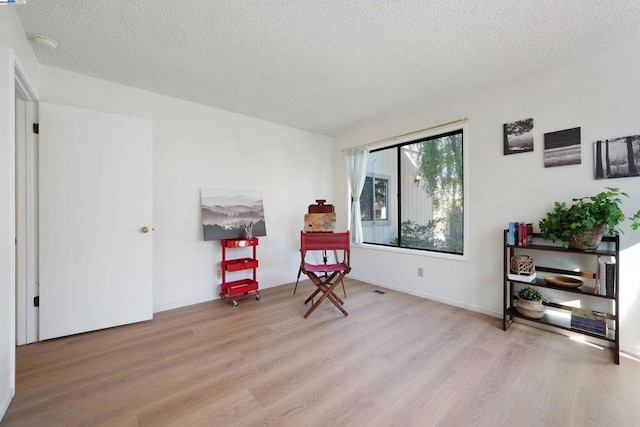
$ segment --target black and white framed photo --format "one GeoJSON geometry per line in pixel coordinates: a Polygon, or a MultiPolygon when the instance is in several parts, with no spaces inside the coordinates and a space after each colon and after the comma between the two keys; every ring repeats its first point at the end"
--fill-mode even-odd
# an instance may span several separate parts
{"type": "Polygon", "coordinates": [[[504,155],[528,152],[532,152],[534,148],[533,127],[533,117],[504,124],[504,155]]]}
{"type": "Polygon", "coordinates": [[[548,133],[544,133],[544,162],[546,168],[551,167],[581,164],[581,132],[580,127],[570,129],[548,133]]]}
{"type": "Polygon", "coordinates": [[[608,140],[598,141],[594,144],[595,156],[595,178],[600,179],[639,176],[640,162],[640,135],[635,135],[608,140]]]}
{"type": "Polygon", "coordinates": [[[204,237],[204,241],[213,240],[245,238],[249,228],[253,237],[266,236],[266,229],[262,193],[258,190],[219,189],[211,188],[201,188],[201,206],[204,237]]]}

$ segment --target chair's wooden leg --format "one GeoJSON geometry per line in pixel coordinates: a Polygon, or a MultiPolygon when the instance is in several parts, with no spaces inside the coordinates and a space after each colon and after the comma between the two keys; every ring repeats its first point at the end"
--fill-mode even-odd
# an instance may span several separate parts
{"type": "MultiPolygon", "coordinates": [[[[320,283],[316,283],[316,286],[320,289],[316,289],[316,290],[305,302],[306,305],[309,301],[312,301],[319,292],[323,292],[324,293],[328,292],[329,287],[331,287],[327,285],[333,285],[328,281],[324,281],[320,283]]],[[[333,291],[329,294],[341,304],[344,304],[344,301],[339,297],[333,291]]]]}
{"type": "MultiPolygon", "coordinates": [[[[293,293],[293,295],[295,295],[299,281],[302,271],[302,266],[300,266],[299,269],[296,282],[293,293]]],[[[344,284],[343,287],[344,289],[344,284]]]]}
{"type": "Polygon", "coordinates": [[[304,304],[307,304],[308,302],[313,300],[317,294],[321,292],[322,291],[318,288],[304,301],[304,304]]]}
{"type": "MultiPolygon", "coordinates": [[[[342,282],[343,292],[344,290],[344,285],[343,280],[345,273],[336,272],[324,283],[336,283],[336,288],[338,280],[341,284],[342,282]],[[334,282],[330,281],[334,280],[334,282]]],[[[337,296],[338,295],[333,292],[331,292],[331,294],[336,300],[340,302],[340,304],[344,304],[344,301],[337,296]]],[[[344,293],[346,299],[346,290],[344,293]]]]}
{"type": "MultiPolygon", "coordinates": [[[[309,315],[313,313],[317,307],[321,304],[324,299],[328,297],[328,294],[323,294],[311,307],[306,313],[305,312],[304,318],[308,318],[309,315]]],[[[346,316],[348,316],[348,313],[341,305],[336,302],[332,301],[337,308],[346,316]]]]}
{"type": "Polygon", "coordinates": [[[343,305],[333,298],[336,297],[333,291],[337,286],[343,275],[338,278],[327,288],[325,283],[318,284],[318,290],[323,293],[317,301],[311,306],[309,310],[305,313],[304,318],[308,318],[308,317],[324,300],[328,298],[345,316],[348,316],[348,312],[341,306],[343,305]]]}
{"type": "Polygon", "coordinates": [[[312,283],[318,287],[316,289],[304,302],[305,305],[314,299],[316,295],[322,291],[319,287],[325,282],[313,273],[306,273],[309,278],[312,282],[312,283]]]}
{"type": "Polygon", "coordinates": [[[305,318],[309,318],[307,317],[319,306],[319,302],[321,301],[318,301],[312,305],[309,310],[305,313],[303,317],[305,318]]]}
{"type": "MultiPolygon", "coordinates": [[[[345,298],[347,297],[346,292],[346,290],[342,278],[341,281],[342,286],[343,290],[343,293],[345,298]]],[[[336,263],[339,262],[338,253],[337,255],[337,250],[334,250],[334,258],[336,263]]]]}
{"type": "Polygon", "coordinates": [[[345,316],[348,316],[348,312],[345,310],[343,306],[339,304],[335,304],[335,301],[334,304],[345,316]]]}
{"type": "Polygon", "coordinates": [[[340,297],[339,298],[335,292],[330,292],[329,295],[333,298],[339,303],[342,305],[344,304],[344,302],[340,297]]]}
{"type": "Polygon", "coordinates": [[[342,304],[341,304],[337,301],[334,298],[331,294],[328,294],[327,297],[336,307],[346,315],[348,315],[348,314],[345,309],[344,309],[342,304]]]}
{"type": "Polygon", "coordinates": [[[309,278],[318,288],[305,300],[304,304],[307,304],[308,302],[313,300],[316,295],[320,292],[324,292],[325,288],[321,290],[320,287],[327,284],[332,278],[336,276],[337,273],[333,273],[330,277],[325,276],[322,278],[313,273],[305,272],[309,278]]]}
{"type": "Polygon", "coordinates": [[[308,299],[309,300],[313,300],[313,299],[320,291],[324,293],[328,293],[328,296],[338,303],[343,305],[344,301],[333,292],[329,292],[329,286],[325,283],[321,283],[323,284],[317,284],[318,288],[308,299]]]}

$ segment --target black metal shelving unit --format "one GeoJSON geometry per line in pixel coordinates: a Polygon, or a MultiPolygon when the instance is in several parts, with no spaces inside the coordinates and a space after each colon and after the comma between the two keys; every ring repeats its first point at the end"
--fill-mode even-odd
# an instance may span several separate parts
{"type": "MultiPolygon", "coordinates": [[[[504,250],[503,328],[506,332],[516,317],[535,323],[561,329],[596,338],[613,343],[614,360],[615,364],[620,364],[620,329],[618,320],[619,308],[619,253],[620,247],[619,236],[604,236],[597,250],[591,251],[585,251],[569,249],[544,243],[542,234],[534,232],[533,237],[537,243],[526,247],[508,244],[508,230],[504,230],[503,246],[504,250]],[[518,254],[524,254],[533,255],[536,251],[553,252],[560,256],[564,254],[573,254],[581,256],[592,257],[606,256],[615,258],[615,271],[614,290],[612,295],[597,295],[593,287],[583,286],[576,288],[567,288],[550,284],[541,277],[532,282],[512,280],[508,278],[511,257],[518,254]],[[571,327],[571,321],[565,316],[553,315],[561,310],[570,310],[571,308],[564,305],[551,302],[545,302],[547,308],[542,318],[536,319],[524,316],[517,311],[514,302],[514,286],[519,284],[551,289],[562,292],[609,300],[612,309],[607,314],[608,323],[614,323],[614,327],[608,328],[607,334],[603,335],[571,327]]],[[[580,277],[588,279],[596,279],[596,273],[591,271],[578,271],[559,268],[552,266],[543,266],[535,265],[536,272],[549,273],[580,277]]],[[[562,264],[559,259],[558,264],[562,264]]]]}

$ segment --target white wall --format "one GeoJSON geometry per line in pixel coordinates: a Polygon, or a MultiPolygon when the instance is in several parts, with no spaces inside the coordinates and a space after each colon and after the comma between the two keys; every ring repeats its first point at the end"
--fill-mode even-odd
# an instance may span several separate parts
{"type": "MultiPolygon", "coordinates": [[[[425,109],[413,115],[352,130],[335,139],[334,159],[336,176],[334,190],[337,212],[346,212],[348,199],[342,149],[468,116],[467,149],[468,197],[466,203],[469,221],[465,226],[467,262],[360,247],[353,249],[352,276],[384,286],[498,316],[502,316],[502,231],[511,220],[537,223],[556,201],[570,202],[571,198],[595,194],[607,186],[620,187],[632,197],[623,206],[627,214],[640,209],[640,181],[638,177],[595,181],[593,177],[593,142],[601,139],[640,134],[640,43],[635,43],[511,83],[490,89],[445,105],[429,106],[425,99],[425,109]],[[582,134],[582,164],[545,169],[543,162],[543,133],[580,126],[582,134]],[[534,117],[535,152],[504,156],[502,125],[507,122],[534,117]],[[423,279],[417,276],[417,267],[425,268],[423,279]]],[[[640,238],[640,232],[627,231],[622,237],[624,252],[621,257],[621,342],[625,350],[640,354],[640,238]]],[[[338,218],[338,226],[346,225],[346,214],[338,218]]]]}
{"type": "Polygon", "coordinates": [[[260,239],[258,279],[261,289],[294,281],[299,267],[299,234],[308,205],[318,198],[332,199],[332,140],[327,137],[125,86],[49,67],[42,67],[40,95],[43,101],[148,118],[153,121],[154,221],[154,312],[218,298],[219,287],[216,273],[221,257],[220,243],[216,241],[203,241],[199,192],[200,187],[250,189],[262,190],[268,236],[260,239]]]}

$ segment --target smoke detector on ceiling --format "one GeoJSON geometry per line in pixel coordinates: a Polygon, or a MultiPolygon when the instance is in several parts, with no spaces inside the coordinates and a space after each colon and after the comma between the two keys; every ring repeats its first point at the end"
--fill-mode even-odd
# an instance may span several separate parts
{"type": "Polygon", "coordinates": [[[31,34],[30,39],[35,46],[42,47],[47,49],[52,50],[56,49],[58,45],[58,42],[51,38],[47,36],[40,34],[31,34]]]}

